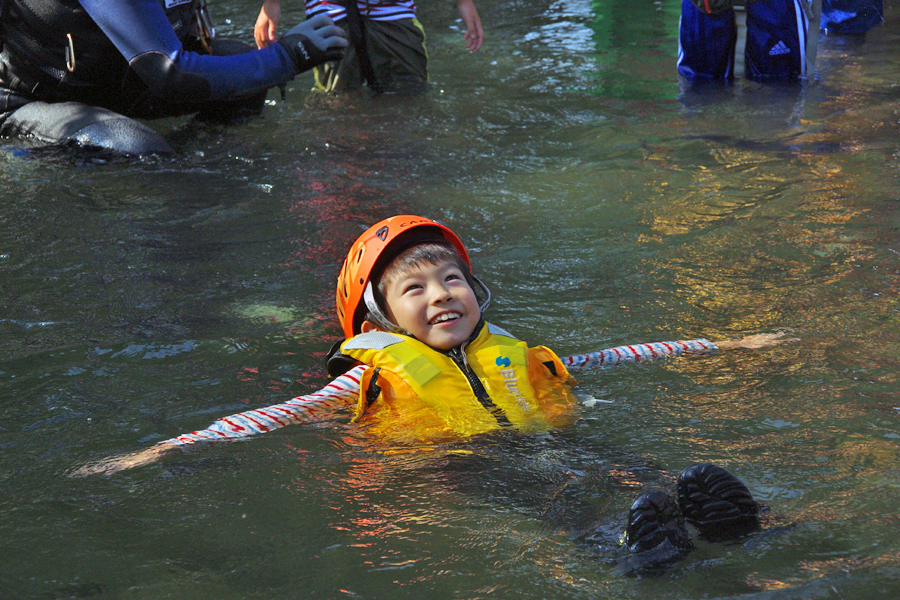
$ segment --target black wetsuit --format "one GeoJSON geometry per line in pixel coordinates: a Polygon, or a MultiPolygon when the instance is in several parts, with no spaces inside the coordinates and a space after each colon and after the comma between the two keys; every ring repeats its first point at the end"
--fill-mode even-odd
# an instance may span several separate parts
{"type": "Polygon", "coordinates": [[[213,39],[205,48],[197,34],[196,0],[0,0],[0,136],[26,138],[42,144],[69,144],[105,148],[128,154],[172,151],[161,135],[133,119],[149,119],[202,112],[222,119],[239,112],[261,110],[267,89],[291,79],[297,71],[288,52],[278,43],[258,51],[241,42],[213,39]]]}

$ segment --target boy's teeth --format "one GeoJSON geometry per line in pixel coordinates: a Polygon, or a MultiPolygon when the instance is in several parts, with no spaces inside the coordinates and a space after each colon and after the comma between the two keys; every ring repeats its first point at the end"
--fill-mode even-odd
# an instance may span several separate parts
{"type": "Polygon", "coordinates": [[[441,315],[431,321],[435,324],[447,321],[452,319],[459,318],[459,315],[456,313],[448,313],[441,315]]]}

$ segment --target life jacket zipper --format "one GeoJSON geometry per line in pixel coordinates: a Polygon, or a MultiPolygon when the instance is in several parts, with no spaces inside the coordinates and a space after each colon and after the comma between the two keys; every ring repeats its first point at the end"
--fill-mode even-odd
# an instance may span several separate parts
{"type": "Polygon", "coordinates": [[[447,354],[464,375],[479,403],[494,416],[500,426],[504,427],[508,427],[512,425],[502,409],[493,402],[483,384],[474,372],[470,368],[465,353],[465,349],[468,343],[468,341],[460,346],[450,350],[447,354]]]}

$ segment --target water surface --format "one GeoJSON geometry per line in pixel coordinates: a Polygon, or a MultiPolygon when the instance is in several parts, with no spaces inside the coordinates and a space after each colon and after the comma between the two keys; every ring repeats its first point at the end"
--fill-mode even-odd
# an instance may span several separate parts
{"type": "MultiPolygon", "coordinates": [[[[816,80],[807,85],[736,84],[699,91],[680,84],[674,70],[678,3],[479,1],[488,37],[482,53],[466,54],[453,4],[424,6],[433,86],[424,98],[310,98],[308,75],[290,84],[284,101],[273,91],[264,117],[229,129],[177,119],[154,123],[178,149],[177,157],[131,162],[27,154],[15,141],[2,143],[0,218],[0,598],[732,598],[893,598],[900,590],[898,499],[900,288],[897,3],[886,2],[887,23],[860,38],[823,37],[816,80]],[[347,419],[313,426],[295,426],[242,443],[200,448],[117,476],[71,479],[66,473],[87,462],[203,427],[218,417],[316,390],[328,381],[321,359],[340,333],[333,315],[333,283],[346,248],[363,227],[398,211],[428,215],[447,224],[467,240],[477,271],[495,291],[490,318],[531,343],[545,343],[564,355],[634,342],[700,337],[719,339],[787,328],[802,341],[759,352],[745,351],[579,374],[581,394],[598,400],[569,431],[476,444],[469,455],[443,452],[383,455],[361,448],[347,419]],[[670,487],[678,470],[696,461],[717,461],[738,474],[771,510],[764,531],[734,544],[699,543],[688,557],[654,577],[624,577],[615,543],[633,498],[651,487],[670,487]],[[578,543],[578,534],[599,527],[594,544],[578,543]]],[[[216,3],[220,33],[249,39],[257,3],[235,0],[216,3]]]]}

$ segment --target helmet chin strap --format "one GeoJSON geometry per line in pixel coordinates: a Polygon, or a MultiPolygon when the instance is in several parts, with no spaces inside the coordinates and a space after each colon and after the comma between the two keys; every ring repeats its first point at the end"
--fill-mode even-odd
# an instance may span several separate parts
{"type": "Polygon", "coordinates": [[[486,300],[480,305],[480,310],[482,317],[490,305],[491,301],[491,293],[489,289],[480,279],[473,275],[471,275],[472,279],[478,284],[486,296],[486,300]]]}
{"type": "MultiPolygon", "coordinates": [[[[414,337],[407,331],[392,322],[383,314],[374,297],[372,282],[368,282],[363,294],[363,299],[368,310],[369,316],[374,325],[381,330],[393,333],[414,337]]],[[[480,312],[482,317],[490,304],[491,300],[491,293],[488,287],[478,278],[472,275],[472,279],[478,284],[486,296],[486,300],[480,305],[480,312]]]]}
{"type": "Polygon", "coordinates": [[[376,327],[384,331],[400,334],[412,337],[410,333],[396,325],[384,316],[375,300],[372,283],[368,282],[364,291],[363,298],[369,313],[369,317],[376,327]]]}

